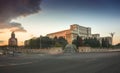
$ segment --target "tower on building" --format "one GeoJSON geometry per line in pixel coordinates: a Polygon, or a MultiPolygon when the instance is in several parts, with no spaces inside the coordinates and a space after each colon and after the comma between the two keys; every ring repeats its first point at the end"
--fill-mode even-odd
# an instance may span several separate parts
{"type": "Polygon", "coordinates": [[[8,40],[9,42],[8,43],[10,47],[16,47],[17,45],[17,38],[15,38],[15,33],[13,32],[12,31],[10,39],[8,40]]]}

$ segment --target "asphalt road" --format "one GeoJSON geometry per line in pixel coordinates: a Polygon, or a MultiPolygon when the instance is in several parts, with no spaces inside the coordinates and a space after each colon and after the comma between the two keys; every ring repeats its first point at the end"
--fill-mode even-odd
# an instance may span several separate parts
{"type": "Polygon", "coordinates": [[[67,53],[69,54],[53,55],[44,55],[40,54],[32,55],[22,56],[8,57],[10,56],[6,57],[0,57],[0,73],[120,73],[120,52],[111,52],[107,53],[108,52],[104,53],[83,53],[75,54],[71,54],[67,53]]]}

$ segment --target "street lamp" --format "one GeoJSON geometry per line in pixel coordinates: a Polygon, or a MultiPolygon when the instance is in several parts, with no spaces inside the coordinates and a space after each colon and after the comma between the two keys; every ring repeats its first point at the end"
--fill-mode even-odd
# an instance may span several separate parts
{"type": "Polygon", "coordinates": [[[42,36],[40,34],[40,50],[42,45],[41,44],[41,40],[42,36]]]}

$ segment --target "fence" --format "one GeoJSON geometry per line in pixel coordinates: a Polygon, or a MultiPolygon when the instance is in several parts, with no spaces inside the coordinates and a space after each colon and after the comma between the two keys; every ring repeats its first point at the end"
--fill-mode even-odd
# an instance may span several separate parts
{"type": "MultiPolygon", "coordinates": [[[[28,48],[24,49],[20,48],[12,49],[7,49],[9,50],[4,49],[0,49],[0,55],[5,54],[3,53],[7,54],[5,53],[12,51],[21,53],[30,54],[59,54],[63,53],[64,49],[63,51],[62,48],[58,47],[58,48],[44,49],[26,49],[28,48]]],[[[78,50],[78,52],[107,52],[120,51],[120,49],[116,49],[106,48],[96,48],[84,47],[80,47],[78,50]]]]}
{"type": "Polygon", "coordinates": [[[62,49],[58,47],[59,48],[55,48],[45,49],[30,49],[26,48],[24,49],[20,48],[16,48],[6,49],[1,49],[0,51],[0,55],[3,54],[7,54],[9,52],[13,51],[19,53],[32,54],[59,54],[63,52],[63,50],[62,49]]]}
{"type": "Polygon", "coordinates": [[[116,51],[120,51],[120,49],[116,49],[108,48],[96,48],[84,47],[79,47],[78,51],[81,52],[111,52],[116,51]]]}

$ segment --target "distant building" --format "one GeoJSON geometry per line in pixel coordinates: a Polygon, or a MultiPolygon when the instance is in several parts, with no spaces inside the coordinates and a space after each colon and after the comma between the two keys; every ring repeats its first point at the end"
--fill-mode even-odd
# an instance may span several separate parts
{"type": "Polygon", "coordinates": [[[37,37],[32,37],[31,39],[27,40],[24,41],[24,45],[26,46],[30,45],[30,41],[33,40],[37,39],[37,37]]]}
{"type": "Polygon", "coordinates": [[[71,32],[73,36],[72,36],[74,40],[76,38],[76,34],[77,35],[83,38],[91,37],[91,28],[90,27],[86,27],[75,24],[71,25],[71,26],[70,30],[71,28],[71,32]]]}
{"type": "Polygon", "coordinates": [[[58,37],[63,37],[69,42],[67,43],[72,43],[73,40],[76,39],[77,36],[79,36],[83,38],[83,39],[89,37],[91,37],[91,28],[89,27],[84,27],[77,24],[72,24],[74,25],[71,25],[69,29],[57,32],[48,34],[46,35],[51,38],[58,37]]]}
{"type": "Polygon", "coordinates": [[[107,44],[112,45],[112,37],[100,37],[100,43],[102,44],[103,43],[102,40],[106,43],[107,41],[107,44]]]}
{"type": "Polygon", "coordinates": [[[99,39],[100,38],[100,34],[92,34],[92,38],[96,38],[99,39]]]}
{"type": "Polygon", "coordinates": [[[11,34],[11,37],[8,41],[9,46],[14,47],[16,47],[18,44],[17,45],[18,41],[17,43],[17,38],[15,38],[15,33],[13,31],[11,34]]]}
{"type": "Polygon", "coordinates": [[[112,45],[112,37],[105,37],[105,39],[110,43],[108,44],[112,45]]]}
{"type": "MultiPolygon", "coordinates": [[[[105,44],[108,45],[105,47],[109,47],[107,46],[112,45],[112,37],[100,37],[100,34],[91,34],[91,29],[92,28],[88,27],[81,26],[77,24],[72,24],[74,25],[70,25],[70,28],[65,30],[60,31],[48,34],[46,36],[50,38],[54,38],[57,37],[57,38],[61,37],[65,38],[68,42],[70,44],[71,44],[73,40],[77,38],[77,36],[80,36],[83,40],[84,43],[84,39],[91,39],[96,38],[99,42],[101,47],[104,43],[105,44]]],[[[31,38],[30,40],[26,40],[24,43],[25,46],[29,46],[30,45],[30,41],[33,39],[37,39],[35,38],[31,38]]]]}
{"type": "Polygon", "coordinates": [[[24,40],[24,45],[27,46],[30,44],[30,40],[26,40],[25,42],[24,40]]]}
{"type": "Polygon", "coordinates": [[[73,40],[76,39],[77,35],[78,36],[82,37],[82,39],[89,38],[87,39],[92,38],[97,38],[98,41],[99,39],[101,46],[102,44],[102,40],[106,40],[103,42],[107,42],[107,44],[112,45],[112,38],[110,37],[100,37],[100,34],[91,34],[91,29],[92,28],[88,27],[81,26],[77,24],[72,24],[74,25],[71,25],[69,29],[57,32],[48,34],[46,35],[50,38],[59,37],[63,37],[69,42],[67,43],[72,43],[73,40]]]}

